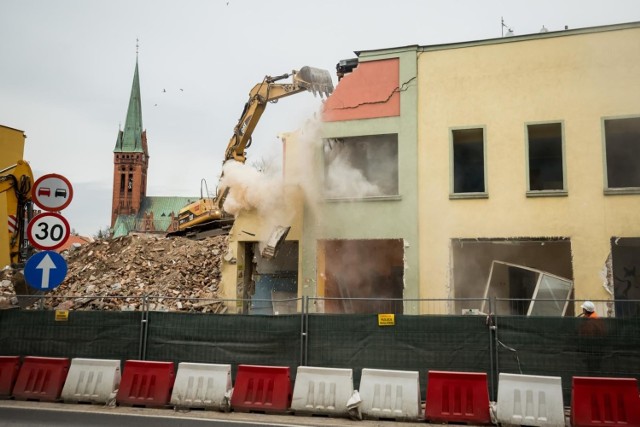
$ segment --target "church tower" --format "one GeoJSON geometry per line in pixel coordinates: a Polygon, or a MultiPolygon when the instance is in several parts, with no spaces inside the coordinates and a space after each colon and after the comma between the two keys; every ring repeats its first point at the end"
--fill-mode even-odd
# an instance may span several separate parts
{"type": "Polygon", "coordinates": [[[131,92],[124,129],[119,130],[114,151],[114,166],[112,204],[111,227],[113,227],[119,215],[137,215],[146,195],[148,162],[149,158],[146,135],[146,130],[143,131],[140,89],[137,56],[131,92]]]}

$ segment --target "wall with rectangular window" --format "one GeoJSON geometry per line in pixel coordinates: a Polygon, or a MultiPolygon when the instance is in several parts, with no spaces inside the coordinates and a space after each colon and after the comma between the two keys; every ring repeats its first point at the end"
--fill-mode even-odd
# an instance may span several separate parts
{"type": "Polygon", "coordinates": [[[631,117],[633,118],[604,119],[604,132],[606,179],[606,190],[617,192],[623,189],[633,189],[633,192],[640,192],[640,169],[638,166],[640,159],[640,117],[631,117]]]}
{"type": "Polygon", "coordinates": [[[527,161],[528,171],[527,178],[529,195],[566,195],[565,169],[563,135],[563,125],[559,123],[553,123],[531,124],[527,125],[527,161]]]}
{"type": "Polygon", "coordinates": [[[325,197],[330,198],[341,198],[358,199],[372,197],[384,197],[395,196],[399,195],[398,174],[398,134],[393,134],[376,135],[325,139],[323,148],[325,173],[325,197]]]}
{"type": "Polygon", "coordinates": [[[484,128],[471,128],[469,129],[455,129],[451,131],[452,155],[452,196],[486,196],[485,150],[484,132],[484,128]]]}

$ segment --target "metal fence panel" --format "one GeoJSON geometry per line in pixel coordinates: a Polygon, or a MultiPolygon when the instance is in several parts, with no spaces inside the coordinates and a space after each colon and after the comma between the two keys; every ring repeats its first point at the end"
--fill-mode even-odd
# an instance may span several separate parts
{"type": "Polygon", "coordinates": [[[125,360],[139,357],[140,345],[140,332],[142,312],[69,311],[67,321],[55,321],[56,312],[48,310],[0,310],[0,355],[52,357],[116,359],[125,360]]]}
{"type": "Polygon", "coordinates": [[[146,360],[203,363],[232,364],[234,378],[238,364],[290,366],[293,376],[301,358],[301,315],[262,316],[258,315],[218,315],[197,313],[157,312],[150,311],[148,315],[146,354],[146,360]]]}
{"type": "Polygon", "coordinates": [[[497,368],[498,372],[554,376],[562,377],[563,393],[566,404],[570,402],[572,376],[633,377],[640,379],[640,318],[603,318],[593,319],[569,317],[535,317],[501,316],[496,319],[497,329],[497,368]]]}
{"type": "Polygon", "coordinates": [[[352,368],[354,372],[354,385],[358,387],[363,368],[419,371],[422,399],[426,396],[426,374],[428,370],[468,371],[489,373],[491,371],[489,329],[484,316],[433,316],[395,315],[395,326],[378,326],[378,319],[376,315],[348,315],[308,314],[307,366],[342,368],[352,368]]]}

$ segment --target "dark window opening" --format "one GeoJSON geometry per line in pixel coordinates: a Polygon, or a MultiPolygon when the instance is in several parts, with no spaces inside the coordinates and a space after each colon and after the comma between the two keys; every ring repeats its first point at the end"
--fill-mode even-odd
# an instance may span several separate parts
{"type": "Polygon", "coordinates": [[[324,240],[319,247],[324,248],[324,259],[325,297],[331,298],[325,301],[325,313],[403,313],[404,267],[404,247],[402,239],[372,239],[370,240],[324,240]]]}
{"type": "Polygon", "coordinates": [[[497,298],[493,307],[496,313],[502,315],[573,315],[573,305],[564,306],[572,291],[573,274],[571,244],[569,239],[560,237],[532,238],[517,238],[452,239],[452,273],[453,297],[458,299],[454,313],[459,314],[471,309],[483,311],[489,307],[475,299],[483,298],[497,298]],[[531,306],[532,300],[536,300],[535,304],[531,306]]]}
{"type": "Polygon", "coordinates": [[[326,196],[336,198],[357,198],[381,196],[391,196],[399,194],[398,174],[398,134],[379,135],[333,139],[324,140],[325,186],[326,196]]]}
{"type": "Polygon", "coordinates": [[[640,187],[640,169],[638,166],[640,159],[640,117],[635,118],[604,120],[606,153],[607,181],[608,188],[617,188],[640,187]]]}
{"type": "Polygon", "coordinates": [[[125,186],[125,174],[121,174],[120,177],[120,191],[123,192],[124,192],[125,186]]]}
{"type": "Polygon", "coordinates": [[[528,135],[529,179],[529,191],[552,190],[564,190],[562,135],[562,125],[559,123],[550,123],[548,124],[527,125],[528,135]]]}
{"type": "Polygon", "coordinates": [[[472,193],[485,192],[484,148],[483,128],[477,129],[461,129],[452,131],[453,139],[453,167],[454,193],[472,193]]]}
{"type": "Polygon", "coordinates": [[[133,175],[129,175],[128,182],[128,192],[131,192],[133,187],[133,175]]]}

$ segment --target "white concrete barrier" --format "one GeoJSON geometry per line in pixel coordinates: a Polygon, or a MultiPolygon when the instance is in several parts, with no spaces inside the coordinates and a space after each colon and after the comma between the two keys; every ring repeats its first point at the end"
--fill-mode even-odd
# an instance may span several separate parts
{"type": "Polygon", "coordinates": [[[190,363],[182,362],[179,363],[170,403],[178,407],[211,409],[224,410],[228,408],[229,402],[230,391],[232,387],[231,376],[231,364],[212,364],[190,363]]]}
{"type": "Polygon", "coordinates": [[[421,417],[419,371],[401,371],[368,369],[364,368],[362,373],[359,392],[362,400],[362,414],[364,418],[405,420],[417,420],[421,417]]]}
{"type": "Polygon", "coordinates": [[[517,425],[560,427],[565,427],[565,420],[562,389],[560,377],[524,375],[499,373],[497,409],[497,421],[502,425],[517,425]]]}
{"type": "Polygon", "coordinates": [[[298,366],[293,393],[291,408],[296,413],[342,417],[348,417],[347,403],[353,392],[353,378],[352,369],[344,369],[298,366]]]}
{"type": "Polygon", "coordinates": [[[82,402],[107,404],[110,400],[115,399],[115,394],[119,386],[121,378],[120,360],[98,359],[73,358],[61,394],[61,398],[66,402],[82,402]]]}

